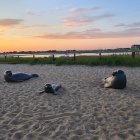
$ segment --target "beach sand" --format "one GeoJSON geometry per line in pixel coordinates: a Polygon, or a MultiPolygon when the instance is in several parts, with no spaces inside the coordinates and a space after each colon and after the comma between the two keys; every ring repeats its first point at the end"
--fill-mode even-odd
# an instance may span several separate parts
{"type": "Polygon", "coordinates": [[[16,65],[0,64],[0,140],[71,140],[140,140],[140,67],[131,68],[129,67],[114,67],[100,66],[96,67],[80,66],[65,66],[43,65],[16,65]],[[102,79],[118,69],[123,70],[127,76],[127,87],[122,90],[102,88],[101,81],[102,79]],[[17,83],[6,83],[3,76],[4,70],[11,70],[15,72],[37,73],[40,77],[17,83]],[[43,88],[46,83],[62,84],[62,88],[58,91],[58,95],[46,94],[48,93],[41,94],[37,93],[43,88]]]}

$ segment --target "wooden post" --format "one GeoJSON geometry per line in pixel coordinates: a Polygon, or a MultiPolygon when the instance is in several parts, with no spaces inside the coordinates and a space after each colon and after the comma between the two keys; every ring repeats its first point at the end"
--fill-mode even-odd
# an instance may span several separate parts
{"type": "Polygon", "coordinates": [[[35,56],[33,53],[33,58],[34,60],[35,56]]]}
{"type": "Polygon", "coordinates": [[[101,50],[99,53],[99,59],[101,59],[101,50]]]}
{"type": "Polygon", "coordinates": [[[7,59],[7,54],[5,54],[4,58],[7,59]]]}
{"type": "Polygon", "coordinates": [[[135,52],[132,52],[132,58],[135,58],[135,52]]]}
{"type": "Polygon", "coordinates": [[[74,60],[76,60],[76,55],[74,51],[74,60]]]}
{"type": "Polygon", "coordinates": [[[18,58],[19,60],[19,56],[18,54],[18,58]]]}
{"type": "Polygon", "coordinates": [[[55,61],[55,57],[53,53],[52,57],[53,61],[55,61]]]}

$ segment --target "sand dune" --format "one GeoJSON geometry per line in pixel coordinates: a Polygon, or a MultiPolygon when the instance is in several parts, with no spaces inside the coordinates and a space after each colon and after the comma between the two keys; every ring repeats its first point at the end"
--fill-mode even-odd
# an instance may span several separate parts
{"type": "Polygon", "coordinates": [[[9,65],[1,64],[0,67],[0,140],[49,140],[140,140],[140,68],[114,67],[110,67],[100,66],[96,67],[78,66],[68,66],[38,65],[9,65]],[[106,77],[114,71],[119,69],[124,70],[127,76],[127,86],[124,90],[110,89],[106,89],[102,87],[101,82],[102,78],[106,77]],[[19,83],[7,83],[4,81],[3,74],[5,70],[12,70],[13,72],[17,72],[35,73],[39,74],[39,78],[32,79],[19,83]],[[41,90],[46,83],[52,83],[61,84],[63,88],[58,91],[58,95],[46,94],[47,93],[41,94],[37,93],[41,90]]]}

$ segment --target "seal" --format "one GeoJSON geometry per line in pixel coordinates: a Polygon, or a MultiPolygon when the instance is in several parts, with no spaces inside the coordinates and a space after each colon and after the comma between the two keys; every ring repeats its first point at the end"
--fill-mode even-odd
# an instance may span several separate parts
{"type": "Polygon", "coordinates": [[[4,78],[6,82],[20,82],[36,77],[38,77],[38,74],[33,74],[19,73],[12,73],[12,71],[5,71],[4,74],[4,78]]]}
{"type": "Polygon", "coordinates": [[[121,70],[120,70],[113,72],[112,75],[104,79],[103,80],[104,87],[107,88],[122,89],[124,89],[126,86],[127,81],[126,76],[126,74],[121,70]]]}
{"type": "Polygon", "coordinates": [[[45,93],[43,92],[48,93],[52,93],[53,95],[57,95],[57,93],[56,93],[62,86],[61,85],[51,84],[47,83],[44,87],[44,90],[38,93],[45,93]]]}

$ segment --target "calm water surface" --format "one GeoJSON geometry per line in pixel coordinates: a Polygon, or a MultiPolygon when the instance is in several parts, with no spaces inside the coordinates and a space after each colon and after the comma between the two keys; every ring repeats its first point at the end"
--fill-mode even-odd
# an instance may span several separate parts
{"type": "MultiPolygon", "coordinates": [[[[46,58],[53,57],[53,55],[56,57],[72,57],[75,55],[73,53],[65,54],[52,54],[48,53],[50,54],[34,54],[36,55],[30,54],[10,54],[6,56],[9,57],[19,57],[17,56],[24,58],[32,58],[34,56],[36,58],[43,58],[48,57],[46,58]]],[[[103,56],[112,55],[131,55],[131,52],[121,52],[123,53],[120,52],[118,53],[104,53],[100,54],[103,56]]],[[[97,53],[78,53],[80,54],[76,53],[76,56],[99,56],[99,54],[97,53]]],[[[4,55],[0,55],[0,58],[4,58],[4,55]]]]}

